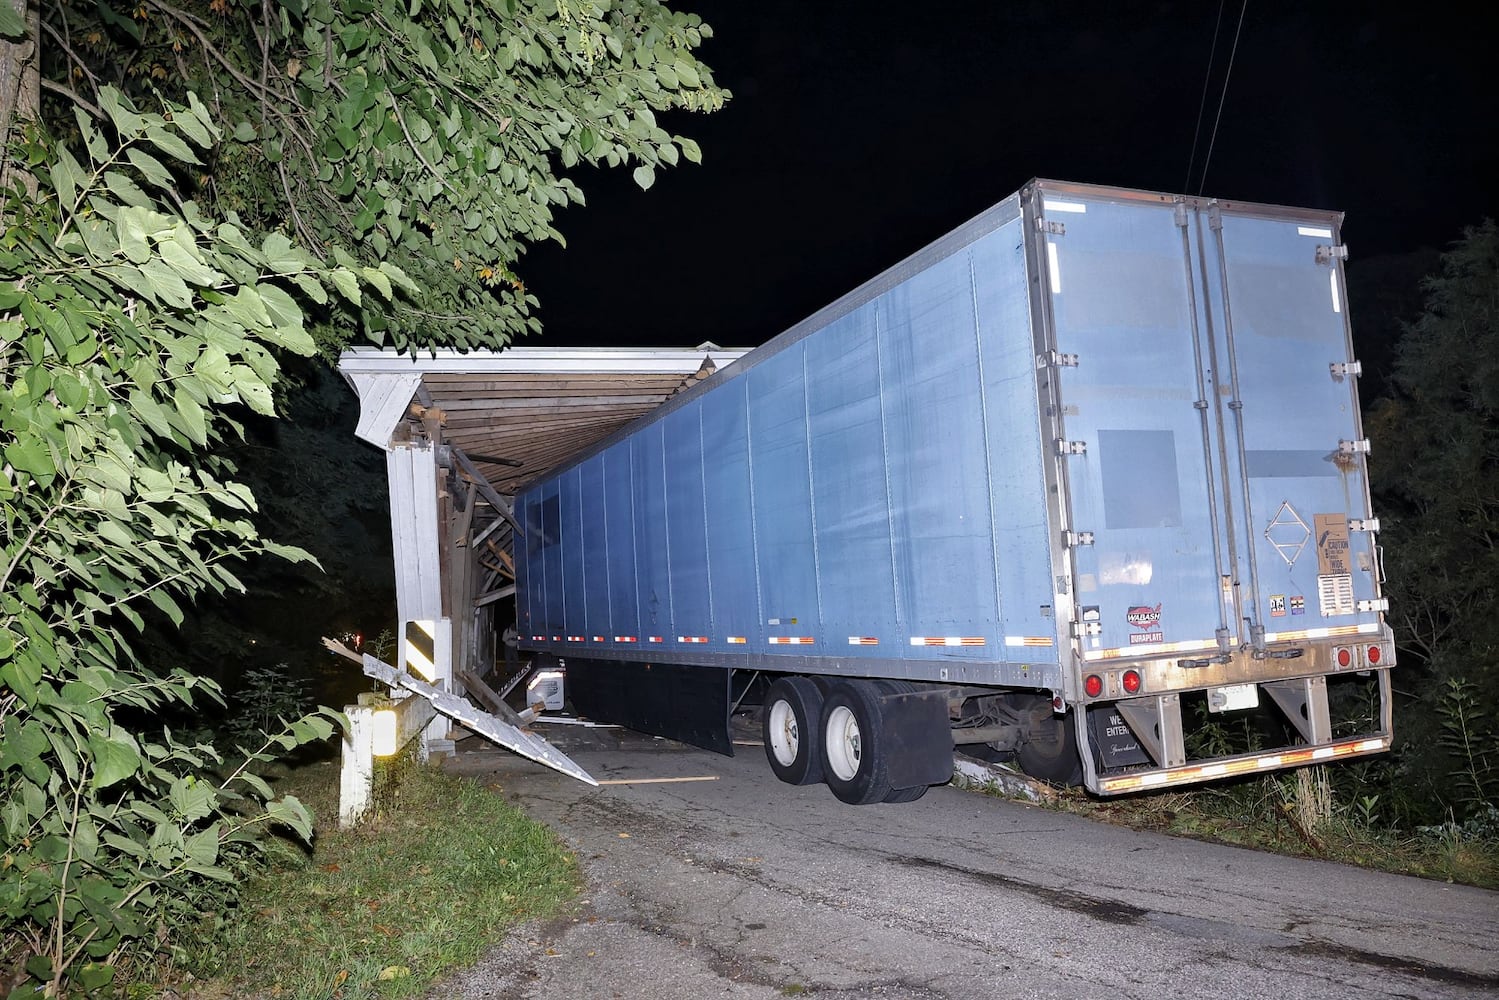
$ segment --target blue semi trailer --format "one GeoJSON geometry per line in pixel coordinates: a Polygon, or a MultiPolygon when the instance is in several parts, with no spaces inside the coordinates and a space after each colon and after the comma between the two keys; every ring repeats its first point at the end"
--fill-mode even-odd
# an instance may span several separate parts
{"type": "Polygon", "coordinates": [[[953,747],[1016,760],[1030,774],[1111,795],[1377,753],[1390,747],[1392,636],[1387,626],[1347,310],[1340,214],[1038,180],[517,494],[517,629],[522,647],[567,665],[570,697],[584,713],[730,752],[729,710],[748,695],[761,701],[766,752],[775,774],[793,784],[823,781],[845,802],[908,801],[951,775],[953,747]]]}

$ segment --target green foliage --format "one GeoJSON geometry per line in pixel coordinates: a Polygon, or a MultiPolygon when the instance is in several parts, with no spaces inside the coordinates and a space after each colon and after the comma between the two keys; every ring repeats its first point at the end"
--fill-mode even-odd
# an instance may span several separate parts
{"type": "Polygon", "coordinates": [[[234,563],[256,552],[305,559],[302,552],[261,539],[248,519],[255,501],[224,464],[205,457],[232,431],[228,407],[270,412],[276,350],[313,351],[302,308],[357,289],[371,274],[322,267],[279,234],[254,242],[233,218],[216,222],[177,195],[172,171],[206,156],[217,129],[201,101],[142,112],[115,91],[99,94],[104,122],[77,115],[78,156],[35,129],[16,153],[39,180],[40,196],[6,190],[0,267],[0,519],[5,528],[0,563],[0,818],[5,842],[0,874],[0,940],[4,959],[58,993],[98,991],[121,961],[171,947],[174,931],[233,900],[236,874],[258,851],[259,830],[279,823],[309,837],[308,813],[293,799],[274,799],[250,766],[333,732],[328,713],[292,722],[225,776],[213,751],[141,724],[219,693],[214,685],[178,671],[164,676],[134,663],[125,627],[140,628],[147,605],[177,622],[196,594],[239,589],[234,563]]]}
{"type": "Polygon", "coordinates": [[[276,786],[293,788],[320,818],[313,854],[287,855],[283,864],[250,882],[245,889],[245,914],[214,945],[195,956],[194,969],[200,975],[218,975],[223,995],[262,995],[279,986],[284,996],[361,998],[427,996],[433,980],[455,967],[470,964],[515,925],[551,917],[578,890],[577,862],[553,832],[529,818],[490,788],[422,766],[413,767],[393,792],[400,806],[348,832],[322,828],[323,817],[336,816],[338,771],[335,762],[298,769],[276,786]]]}
{"type": "Polygon", "coordinates": [[[527,244],[561,237],[555,212],[584,200],[574,176],[584,167],[626,167],[642,189],[651,187],[660,168],[701,160],[698,144],[667,127],[669,113],[714,110],[729,97],[693,53],[712,32],[697,15],[671,10],[657,0],[374,0],[339,5],[328,0],[281,0],[266,7],[214,0],[202,8],[144,0],[117,11],[108,4],[58,4],[44,14],[60,35],[81,40],[73,53],[56,52],[46,68],[53,79],[85,83],[69,75],[81,65],[125,87],[214,90],[216,115],[230,139],[212,166],[211,197],[266,230],[284,225],[340,263],[353,263],[343,246],[367,264],[394,264],[414,279],[422,294],[399,295],[392,309],[338,309],[316,330],[329,352],[343,345],[358,328],[377,342],[398,346],[497,346],[540,327],[517,265],[527,244]]]}
{"type": "Polygon", "coordinates": [[[288,663],[282,662],[272,667],[256,667],[245,672],[234,694],[232,711],[225,726],[235,740],[243,740],[276,727],[281,720],[301,715],[310,708],[307,681],[295,674],[288,663]]]}
{"type": "Polygon", "coordinates": [[[1462,678],[1448,678],[1440,694],[1438,709],[1441,722],[1440,744],[1448,751],[1456,765],[1451,777],[1456,787],[1456,794],[1469,814],[1489,813],[1499,801],[1499,769],[1495,765],[1495,741],[1499,736],[1493,724],[1491,710],[1482,699],[1476,686],[1462,678]]]}
{"type": "Polygon", "coordinates": [[[1441,258],[1440,272],[1425,280],[1425,311],[1406,328],[1397,350],[1392,395],[1373,404],[1366,422],[1377,449],[1370,469],[1387,547],[1392,618],[1403,658],[1397,680],[1401,694],[1396,721],[1398,769],[1391,773],[1390,799],[1413,823],[1436,823],[1474,795],[1472,778],[1453,779],[1468,772],[1465,751],[1454,743],[1449,727],[1451,682],[1461,682],[1475,712],[1492,719],[1499,707],[1499,492],[1493,487],[1499,474],[1499,229],[1490,221],[1469,229],[1441,258]]]}

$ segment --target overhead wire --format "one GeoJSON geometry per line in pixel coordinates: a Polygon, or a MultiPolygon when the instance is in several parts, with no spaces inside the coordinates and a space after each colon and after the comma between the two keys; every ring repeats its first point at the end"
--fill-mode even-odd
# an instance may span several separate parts
{"type": "Polygon", "coordinates": [[[1220,94],[1220,99],[1208,149],[1206,154],[1198,191],[1199,196],[1205,187],[1207,173],[1220,125],[1228,87],[1247,9],[1248,0],[1242,0],[1241,10],[1220,94]]]}
{"type": "Polygon", "coordinates": [[[1195,156],[1199,141],[1202,121],[1211,80],[1212,71],[1216,55],[1217,42],[1221,31],[1222,16],[1225,0],[1220,0],[1211,49],[1203,84],[1198,113],[1196,119],[1189,163],[1182,187],[1183,192],[1189,190],[1192,173],[1195,163],[1195,156]]]}

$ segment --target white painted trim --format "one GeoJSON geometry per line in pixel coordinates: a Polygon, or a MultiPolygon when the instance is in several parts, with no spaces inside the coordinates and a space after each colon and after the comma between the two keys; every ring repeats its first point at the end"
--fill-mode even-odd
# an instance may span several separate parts
{"type": "Polygon", "coordinates": [[[421,374],[416,372],[375,374],[366,372],[345,372],[360,399],[360,414],[355,433],[357,437],[382,449],[388,448],[394,429],[407,414],[411,402],[421,382],[421,374]]]}

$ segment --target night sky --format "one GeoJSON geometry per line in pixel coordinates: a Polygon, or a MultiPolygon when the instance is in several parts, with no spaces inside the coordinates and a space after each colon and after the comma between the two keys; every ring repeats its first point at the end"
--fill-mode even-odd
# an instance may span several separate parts
{"type": "Polygon", "coordinates": [[[1248,0],[1206,180],[1202,170],[1242,0],[1213,3],[1059,3],[1031,0],[955,3],[702,0],[672,5],[699,12],[716,30],[700,54],[735,97],[718,115],[675,115],[662,125],[700,141],[704,164],[661,171],[651,192],[635,189],[626,171],[576,170],[589,205],[564,211],[558,222],[569,248],[537,247],[520,270],[541,301],[545,345],[756,346],[1038,177],[1343,211],[1353,279],[1361,262],[1446,245],[1484,217],[1499,214],[1499,87],[1494,84],[1492,39],[1452,4],[1327,4],[1248,0]],[[1187,173],[1216,26],[1218,42],[1191,179],[1187,173]]]}

